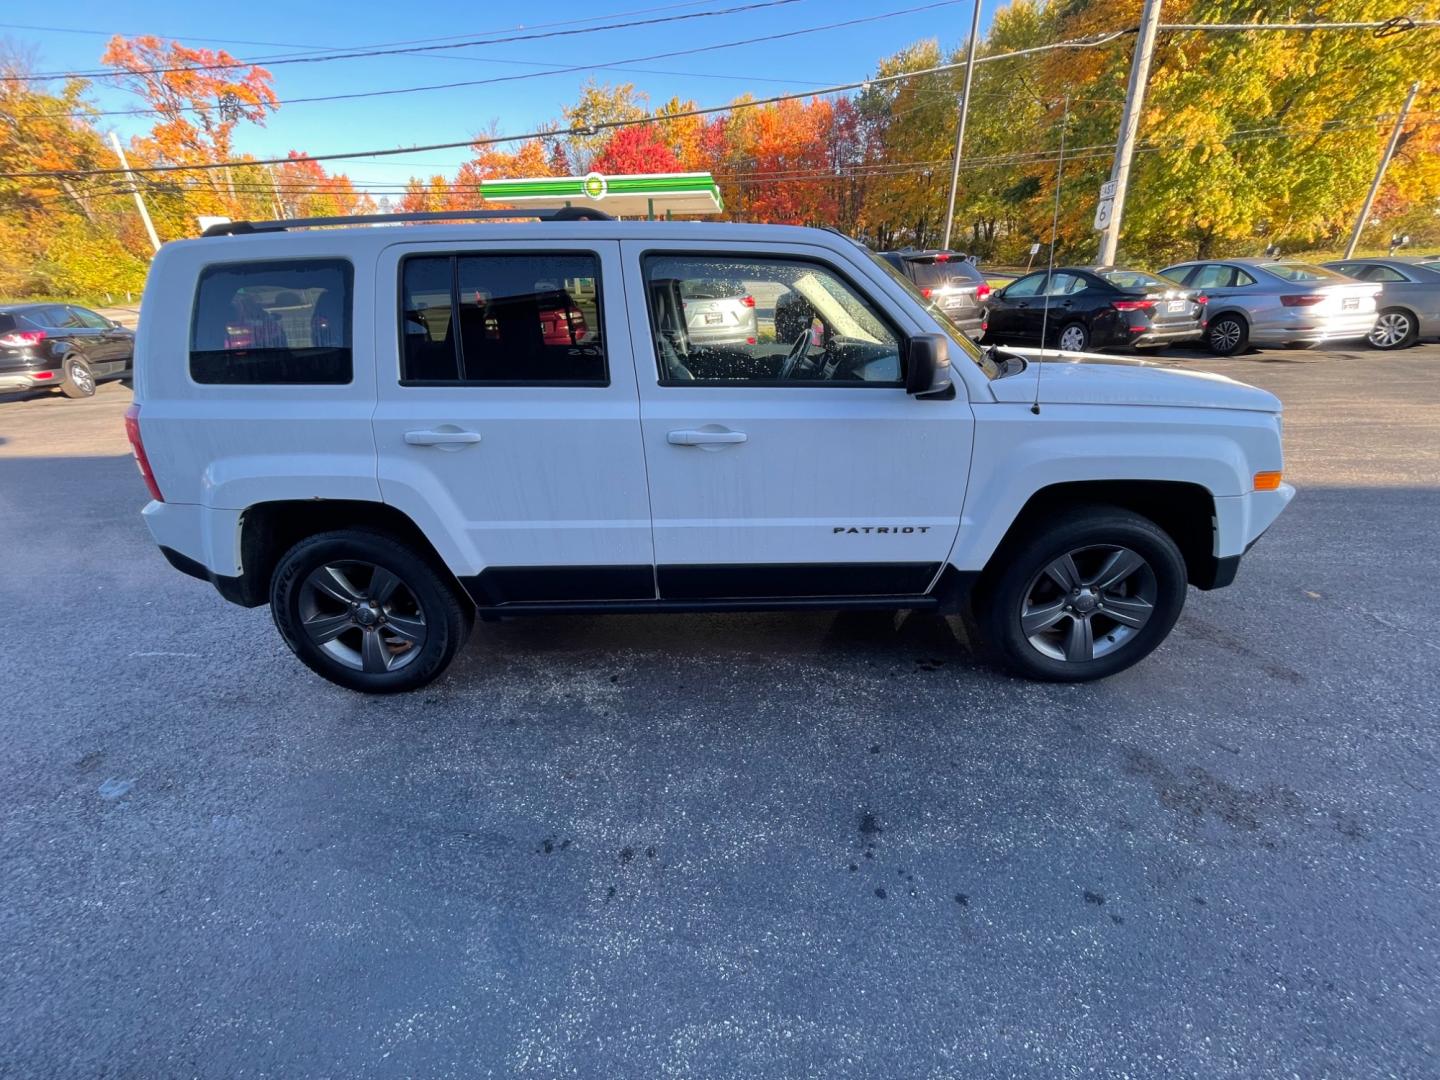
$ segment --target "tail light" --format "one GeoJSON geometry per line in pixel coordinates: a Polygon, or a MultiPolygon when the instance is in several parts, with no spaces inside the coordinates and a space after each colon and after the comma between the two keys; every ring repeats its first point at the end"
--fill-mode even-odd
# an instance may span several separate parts
{"type": "Polygon", "coordinates": [[[11,331],[0,336],[0,346],[9,347],[25,347],[37,344],[46,338],[46,331],[38,330],[11,331]]]}
{"type": "Polygon", "coordinates": [[[1145,311],[1152,310],[1155,305],[1153,300],[1145,299],[1141,300],[1118,300],[1112,302],[1112,307],[1117,310],[1122,311],[1145,311]]]}
{"type": "Polygon", "coordinates": [[[975,296],[976,300],[986,300],[991,294],[992,290],[988,283],[981,283],[976,287],[975,296]]]}
{"type": "Polygon", "coordinates": [[[928,299],[932,296],[933,289],[929,287],[922,287],[920,290],[922,297],[928,299]]]}
{"type": "Polygon", "coordinates": [[[158,502],[164,502],[164,498],[156,482],[144,447],[139,425],[140,405],[133,402],[126,410],[124,414],[125,431],[140,473],[152,498],[158,502]]]}
{"type": "Polygon", "coordinates": [[[740,298],[740,301],[744,307],[753,309],[756,305],[756,301],[752,295],[746,295],[740,298]]]}
{"type": "Polygon", "coordinates": [[[947,253],[939,253],[934,258],[934,262],[944,263],[950,261],[950,255],[947,253]]]}
{"type": "Polygon", "coordinates": [[[1280,299],[1283,306],[1290,307],[1308,307],[1322,303],[1325,298],[1322,294],[1302,294],[1300,295],[1282,295],[1280,299]]]}
{"type": "Polygon", "coordinates": [[[1207,305],[1209,298],[1204,295],[1198,295],[1192,298],[1196,304],[1203,306],[1207,305]]]}

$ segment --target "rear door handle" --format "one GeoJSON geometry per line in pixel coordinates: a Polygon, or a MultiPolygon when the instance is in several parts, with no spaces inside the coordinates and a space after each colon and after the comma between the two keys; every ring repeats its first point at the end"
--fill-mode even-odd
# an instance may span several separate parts
{"type": "Polygon", "coordinates": [[[482,435],[476,432],[457,430],[420,430],[406,432],[403,439],[408,445],[423,446],[460,446],[482,442],[482,435]]]}
{"type": "Polygon", "coordinates": [[[726,445],[744,443],[748,437],[746,433],[739,431],[724,430],[720,431],[692,430],[687,429],[668,432],[667,440],[671,445],[688,446],[726,445]]]}

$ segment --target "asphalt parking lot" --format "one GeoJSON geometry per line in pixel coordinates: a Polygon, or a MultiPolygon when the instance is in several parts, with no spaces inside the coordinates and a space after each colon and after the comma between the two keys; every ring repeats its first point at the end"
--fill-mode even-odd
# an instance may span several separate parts
{"type": "Polygon", "coordinates": [[[559,618],[480,625],[449,675],[416,696],[372,700],[322,683],[287,653],[263,610],[240,610],[164,564],[137,515],[145,496],[119,426],[128,391],[113,384],[85,403],[37,397],[0,401],[0,596],[7,623],[0,651],[0,1074],[9,1077],[990,1077],[1415,1077],[1440,1073],[1440,799],[1435,778],[1440,749],[1440,345],[1397,354],[1289,352],[1178,360],[1263,385],[1286,401],[1287,473],[1301,493],[1226,591],[1193,592],[1173,638],[1139,668],[1078,688],[1020,683],[975,665],[954,626],[938,618],[816,614],[559,618]]]}

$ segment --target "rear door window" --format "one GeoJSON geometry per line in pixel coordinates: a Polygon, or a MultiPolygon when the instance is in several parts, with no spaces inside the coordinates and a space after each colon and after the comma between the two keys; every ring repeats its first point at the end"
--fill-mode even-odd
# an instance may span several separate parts
{"type": "Polygon", "coordinates": [[[195,382],[205,384],[266,385],[332,385],[352,381],[352,320],[353,270],[348,260],[317,259],[221,264],[208,267],[200,273],[191,328],[190,373],[195,382]]]}
{"type": "Polygon", "coordinates": [[[407,384],[460,383],[470,385],[609,385],[600,306],[600,259],[592,252],[444,254],[406,257],[402,265],[401,297],[403,336],[401,381],[407,384]]]}

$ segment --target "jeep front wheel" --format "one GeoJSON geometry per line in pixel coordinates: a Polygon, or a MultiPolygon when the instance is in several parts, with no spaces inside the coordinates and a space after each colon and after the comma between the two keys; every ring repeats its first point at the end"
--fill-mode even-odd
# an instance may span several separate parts
{"type": "Polygon", "coordinates": [[[1120,508],[1076,509],[1053,520],[1048,529],[1022,545],[998,572],[986,593],[980,614],[985,638],[1001,664],[1025,676],[1050,681],[1088,681],[1117,673],[1144,658],[1169,634],[1183,607],[1187,581],[1184,559],[1173,540],[1151,520],[1120,508]]]}
{"type": "Polygon", "coordinates": [[[443,673],[468,636],[473,614],[430,562],[387,534],[357,529],[320,534],[297,543],[280,560],[271,581],[271,612],[284,641],[301,661],[326,679],[351,689],[371,693],[390,693],[417,689],[443,673]]]}

